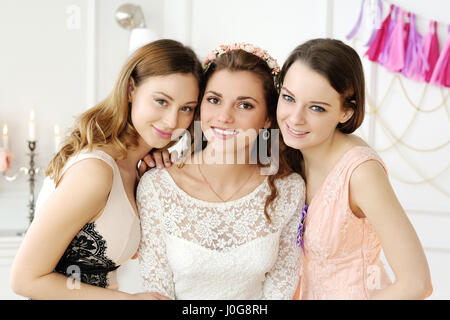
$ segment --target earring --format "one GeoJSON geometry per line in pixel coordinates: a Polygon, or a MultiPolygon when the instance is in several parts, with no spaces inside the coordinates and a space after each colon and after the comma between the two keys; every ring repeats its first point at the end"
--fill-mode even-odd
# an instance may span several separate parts
{"type": "Polygon", "coordinates": [[[268,140],[270,137],[270,133],[269,129],[264,129],[262,133],[262,137],[264,140],[268,140]]]}

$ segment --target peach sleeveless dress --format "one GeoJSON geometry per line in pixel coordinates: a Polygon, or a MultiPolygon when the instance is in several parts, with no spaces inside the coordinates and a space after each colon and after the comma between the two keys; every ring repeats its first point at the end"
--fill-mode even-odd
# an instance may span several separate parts
{"type": "Polygon", "coordinates": [[[345,153],[328,175],[319,190],[311,201],[305,218],[303,239],[304,245],[303,266],[298,289],[294,299],[325,299],[329,300],[346,299],[354,299],[359,300],[368,299],[375,290],[382,289],[391,283],[390,279],[380,258],[381,246],[373,227],[366,218],[358,218],[352,212],[349,205],[349,183],[351,175],[357,166],[366,161],[375,160],[382,164],[385,170],[385,166],[381,159],[372,148],[364,146],[356,146],[345,153]]]}

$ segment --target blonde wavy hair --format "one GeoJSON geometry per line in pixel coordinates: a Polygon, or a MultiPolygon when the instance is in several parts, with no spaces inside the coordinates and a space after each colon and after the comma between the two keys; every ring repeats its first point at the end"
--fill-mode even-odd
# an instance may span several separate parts
{"type": "Polygon", "coordinates": [[[50,162],[45,173],[57,183],[62,169],[69,158],[86,148],[90,151],[96,147],[110,146],[115,150],[119,151],[120,159],[126,158],[128,148],[138,146],[138,133],[131,122],[131,104],[128,97],[130,81],[133,80],[136,88],[149,77],[156,76],[162,76],[176,73],[193,74],[197,80],[200,88],[203,80],[203,70],[201,64],[193,50],[174,40],[162,39],[150,43],[136,50],[128,59],[121,70],[111,93],[101,102],[78,116],[70,133],[65,139],[61,148],[50,162]]]}

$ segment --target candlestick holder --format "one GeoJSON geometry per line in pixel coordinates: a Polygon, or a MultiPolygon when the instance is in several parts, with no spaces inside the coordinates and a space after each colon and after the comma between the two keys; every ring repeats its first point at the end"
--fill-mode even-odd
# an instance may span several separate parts
{"type": "Polygon", "coordinates": [[[28,216],[29,224],[31,224],[34,218],[35,210],[35,176],[39,173],[40,169],[35,166],[35,160],[36,152],[35,154],[36,145],[36,141],[28,141],[28,147],[29,151],[27,154],[29,157],[29,162],[28,167],[20,167],[19,172],[11,176],[4,174],[5,179],[9,182],[15,181],[19,176],[21,172],[26,176],[28,176],[29,188],[29,195],[28,202],[29,214],[28,216]]]}

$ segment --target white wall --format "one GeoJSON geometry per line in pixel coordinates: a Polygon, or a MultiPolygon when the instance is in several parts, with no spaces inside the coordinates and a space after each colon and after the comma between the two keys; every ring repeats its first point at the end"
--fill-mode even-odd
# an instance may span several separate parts
{"type": "MultiPolygon", "coordinates": [[[[121,28],[114,19],[114,12],[122,3],[131,2],[141,6],[148,25],[162,36],[176,39],[191,45],[202,59],[217,45],[234,41],[247,41],[263,47],[282,64],[290,51],[297,45],[309,38],[331,36],[343,40],[356,21],[361,0],[282,0],[278,1],[230,0],[39,0],[1,0],[0,38],[2,42],[0,53],[0,125],[8,124],[11,148],[14,155],[13,172],[27,164],[26,152],[27,118],[30,105],[36,108],[38,148],[38,165],[43,169],[53,153],[53,125],[59,123],[64,130],[71,125],[74,117],[95,102],[103,99],[111,89],[121,66],[127,56],[129,31],[121,28]],[[66,25],[69,14],[65,12],[70,5],[79,6],[81,15],[80,29],[68,30],[66,25]]],[[[450,245],[447,230],[450,225],[449,169],[431,183],[411,184],[400,182],[398,178],[415,182],[423,179],[409,166],[408,161],[426,177],[431,177],[443,170],[450,164],[450,146],[434,152],[416,152],[401,146],[380,153],[388,166],[394,188],[422,240],[431,267],[435,292],[432,298],[450,298],[450,284],[445,272],[450,266],[450,245]]],[[[402,140],[416,148],[427,149],[450,140],[448,100],[446,113],[444,108],[432,113],[419,113],[402,140]]],[[[22,229],[26,227],[28,188],[24,176],[11,184],[0,177],[0,229],[22,229]]],[[[400,135],[406,128],[415,112],[406,99],[398,82],[396,83],[380,108],[379,114],[395,134],[400,135]]],[[[422,34],[426,34],[428,18],[450,23],[450,0],[391,0],[397,4],[419,15],[418,28],[422,34]]],[[[383,98],[392,77],[389,72],[363,58],[369,93],[379,104],[383,98]]],[[[391,144],[377,121],[368,115],[359,134],[368,139],[376,149],[384,149],[391,144]]],[[[408,95],[417,103],[424,88],[424,84],[401,78],[408,95]]],[[[430,85],[423,102],[424,109],[429,109],[441,102],[440,90],[430,85]]],[[[353,44],[362,56],[365,50],[363,44],[368,35],[368,29],[363,27],[353,44]]],[[[438,30],[441,48],[447,39],[447,30],[445,24],[440,24],[438,30]]],[[[383,0],[386,15],[388,4],[383,0]]],[[[449,88],[443,91],[448,95],[449,88]]]]}
{"type": "Polygon", "coordinates": [[[130,32],[119,26],[114,17],[117,9],[124,3],[131,3],[140,6],[144,15],[146,27],[154,29],[162,38],[164,31],[164,7],[163,0],[134,0],[130,1],[124,0],[84,0],[87,1],[93,1],[97,2],[97,45],[96,62],[97,88],[96,97],[98,101],[106,97],[112,88],[119,72],[124,62],[128,55],[128,44],[130,32]]]}
{"type": "MultiPolygon", "coordinates": [[[[10,150],[14,155],[10,175],[16,173],[20,167],[27,166],[29,161],[27,157],[28,117],[30,108],[34,107],[36,112],[37,148],[36,165],[41,168],[41,173],[37,176],[36,191],[40,188],[44,176],[43,172],[53,153],[54,147],[54,125],[58,123],[64,133],[73,123],[74,117],[104,98],[112,88],[117,75],[128,54],[129,31],[121,28],[115,20],[115,12],[120,5],[129,2],[125,0],[1,0],[0,5],[2,16],[0,23],[0,38],[2,42],[0,53],[0,126],[8,125],[10,150]],[[80,8],[80,21],[79,28],[69,30],[67,25],[73,15],[66,10],[73,6],[80,8]],[[93,45],[90,39],[95,39],[93,45]]],[[[8,182],[0,175],[0,229],[25,229],[28,224],[28,198],[29,194],[27,178],[23,175],[13,182],[8,182]]],[[[163,33],[163,0],[137,0],[131,2],[142,7],[147,27],[154,28],[162,37],[163,33]]]]}
{"type": "MultiPolygon", "coordinates": [[[[2,43],[0,53],[0,125],[7,123],[8,127],[10,148],[14,156],[12,172],[16,172],[18,168],[27,164],[26,154],[27,124],[30,107],[35,107],[36,115],[38,165],[42,167],[48,162],[53,151],[53,125],[58,124],[65,128],[72,122],[72,116],[85,108],[85,81],[86,67],[85,46],[86,31],[83,23],[78,30],[68,30],[66,26],[66,8],[73,4],[80,8],[82,17],[86,10],[86,1],[81,0],[71,1],[66,0],[62,1],[44,0],[38,1],[16,0],[0,1],[0,10],[2,17],[0,24],[0,38],[2,43]]],[[[23,177],[10,184],[0,177],[0,228],[22,228],[26,226],[27,208],[27,180],[23,177]]]]}

